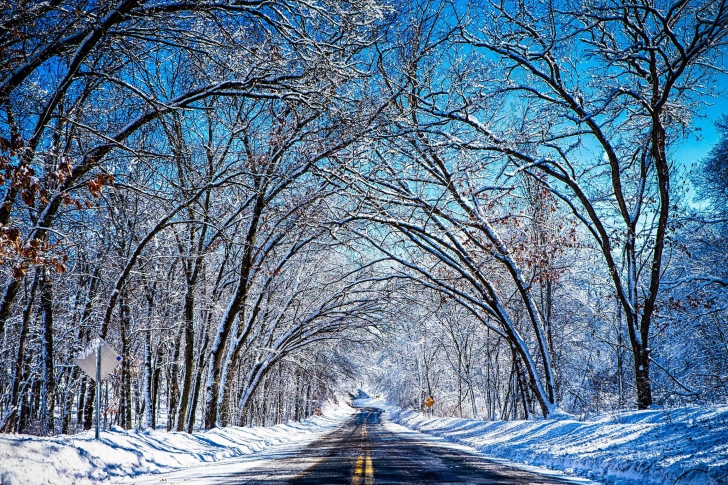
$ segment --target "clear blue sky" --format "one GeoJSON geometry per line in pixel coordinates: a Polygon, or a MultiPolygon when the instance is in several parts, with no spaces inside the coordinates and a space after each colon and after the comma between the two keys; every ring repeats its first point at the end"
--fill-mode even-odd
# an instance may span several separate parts
{"type": "Polygon", "coordinates": [[[694,125],[698,130],[696,134],[692,134],[680,144],[675,153],[673,158],[675,162],[687,168],[707,155],[711,148],[717,141],[718,137],[714,124],[715,120],[724,114],[728,114],[728,75],[720,75],[717,79],[723,92],[723,96],[718,98],[706,99],[706,105],[701,114],[705,117],[695,120],[694,125]]]}

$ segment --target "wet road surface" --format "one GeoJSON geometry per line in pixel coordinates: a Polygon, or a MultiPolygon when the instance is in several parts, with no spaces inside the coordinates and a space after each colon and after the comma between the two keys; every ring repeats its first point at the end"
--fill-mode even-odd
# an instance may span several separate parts
{"type": "Polygon", "coordinates": [[[397,432],[384,426],[380,420],[381,410],[374,408],[362,408],[338,429],[299,449],[282,449],[266,455],[267,460],[237,472],[233,464],[226,465],[223,471],[213,466],[199,468],[196,473],[186,476],[177,472],[169,476],[139,483],[163,483],[169,485],[178,483],[241,484],[344,485],[426,484],[557,485],[580,483],[593,483],[586,480],[541,475],[491,461],[479,454],[415,432],[397,432]]]}

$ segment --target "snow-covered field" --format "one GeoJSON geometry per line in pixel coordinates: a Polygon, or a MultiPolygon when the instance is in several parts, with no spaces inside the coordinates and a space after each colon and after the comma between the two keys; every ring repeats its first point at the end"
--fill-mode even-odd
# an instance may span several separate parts
{"type": "Polygon", "coordinates": [[[324,409],[324,416],[316,416],[304,421],[268,427],[243,428],[232,427],[191,434],[160,431],[127,431],[117,428],[102,432],[101,442],[93,440],[93,431],[71,436],[41,438],[24,435],[0,435],[0,485],[13,485],[89,484],[110,479],[174,470],[251,454],[277,444],[293,442],[306,443],[338,427],[353,411],[349,406],[332,406],[324,409]]]}
{"type": "Polygon", "coordinates": [[[407,411],[388,405],[377,399],[356,400],[356,404],[379,407],[387,410],[387,418],[408,428],[440,437],[452,442],[472,447],[488,455],[530,465],[542,466],[616,485],[728,485],[728,407],[688,407],[670,410],[656,410],[603,414],[586,421],[563,419],[558,420],[510,421],[487,422],[453,418],[428,418],[415,411],[407,411]]]}

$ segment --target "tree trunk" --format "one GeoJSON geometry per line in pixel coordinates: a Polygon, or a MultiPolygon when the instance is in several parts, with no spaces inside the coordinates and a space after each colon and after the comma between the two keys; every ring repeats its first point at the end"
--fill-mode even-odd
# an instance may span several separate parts
{"type": "Polygon", "coordinates": [[[24,363],[23,380],[29,387],[28,392],[24,393],[21,398],[19,422],[18,427],[18,433],[22,433],[26,430],[28,423],[33,417],[34,408],[33,403],[38,393],[39,382],[36,379],[31,381],[30,376],[31,360],[29,356],[24,363]]]}
{"type": "Polygon", "coordinates": [[[73,391],[74,383],[78,380],[79,374],[79,370],[78,366],[74,365],[73,366],[68,373],[65,390],[66,396],[63,412],[62,421],[62,427],[61,434],[70,434],[70,428],[72,411],[75,394],[73,391]]]}
{"type": "Polygon", "coordinates": [[[18,407],[20,399],[20,390],[21,382],[24,373],[23,368],[23,364],[26,358],[25,351],[30,325],[30,319],[32,312],[39,279],[39,270],[36,270],[29,292],[26,299],[27,302],[23,310],[20,333],[19,331],[18,350],[13,371],[13,378],[11,388],[11,393],[10,408],[2,426],[2,432],[6,433],[15,431],[19,420],[20,410],[18,407]]]}
{"type": "Polygon", "coordinates": [[[177,411],[177,407],[179,403],[179,382],[178,384],[179,366],[180,342],[183,335],[184,329],[180,327],[180,331],[174,341],[174,349],[170,365],[169,384],[167,389],[168,397],[167,431],[171,431],[175,426],[175,420],[177,411]]]}
{"type": "Polygon", "coordinates": [[[152,408],[151,412],[152,416],[152,428],[156,428],[157,413],[159,402],[159,387],[161,375],[161,369],[160,365],[163,355],[163,346],[158,343],[155,359],[154,359],[151,398],[152,408]]]}
{"type": "Polygon", "coordinates": [[[120,332],[122,348],[121,351],[122,356],[121,367],[121,380],[120,399],[119,414],[120,424],[123,429],[131,429],[133,426],[132,418],[131,387],[131,359],[130,338],[129,334],[131,321],[130,310],[128,303],[128,297],[124,293],[120,307],[120,332]]]}
{"type": "Polygon", "coordinates": [[[49,272],[45,267],[42,271],[42,291],[41,296],[42,318],[42,354],[41,352],[42,363],[41,408],[42,430],[44,435],[53,435],[55,431],[54,415],[55,411],[55,382],[53,353],[54,349],[53,340],[53,289],[52,282],[49,276],[49,272]]]}
{"type": "Polygon", "coordinates": [[[205,365],[205,358],[207,347],[209,341],[209,337],[206,332],[204,335],[204,339],[198,358],[197,368],[194,389],[192,393],[192,401],[190,405],[188,422],[187,425],[187,433],[193,433],[196,411],[201,390],[202,378],[205,365]]]}
{"type": "Polygon", "coordinates": [[[194,287],[188,283],[186,295],[185,296],[183,329],[185,341],[184,356],[184,377],[180,401],[179,414],[177,420],[177,431],[184,431],[186,420],[194,367],[194,287]]]}
{"type": "Polygon", "coordinates": [[[84,422],[84,409],[86,392],[88,379],[86,376],[82,376],[81,381],[80,388],[78,394],[78,401],[77,408],[76,423],[80,425],[84,422]]]}
{"type": "Polygon", "coordinates": [[[152,394],[152,377],[151,332],[150,330],[146,332],[144,350],[144,387],[143,391],[144,407],[144,417],[142,425],[143,430],[149,428],[154,429],[152,394]]]}
{"type": "Polygon", "coordinates": [[[95,403],[96,391],[96,385],[90,379],[86,381],[92,384],[87,386],[88,391],[84,408],[84,419],[83,426],[85,430],[90,430],[93,426],[93,415],[95,403]]]}
{"type": "MultiPolygon", "coordinates": [[[[526,383],[526,378],[522,369],[519,356],[515,349],[512,347],[512,355],[517,384],[517,389],[514,389],[514,397],[517,390],[521,397],[521,401],[524,411],[524,418],[528,420],[530,416],[528,402],[530,400],[528,394],[528,386],[526,383]]],[[[516,409],[515,405],[513,410],[515,418],[516,415],[516,409]]]]}
{"type": "Polygon", "coordinates": [[[645,349],[641,349],[635,356],[635,369],[637,400],[637,407],[641,410],[650,408],[652,404],[651,385],[649,370],[650,369],[649,364],[650,364],[649,353],[645,349]]]}
{"type": "Polygon", "coordinates": [[[283,417],[283,409],[282,372],[282,365],[278,364],[278,373],[277,388],[278,386],[277,398],[276,415],[275,424],[281,424],[283,417]]]}
{"type": "Polygon", "coordinates": [[[255,241],[261,216],[267,202],[262,189],[257,198],[248,230],[246,235],[244,251],[235,292],[220,322],[211,350],[208,366],[208,375],[206,387],[205,408],[205,428],[210,429],[218,425],[218,405],[223,393],[220,388],[220,381],[224,363],[223,358],[228,342],[230,332],[240,310],[243,306],[249,290],[249,279],[252,268],[254,248],[255,241]]]}
{"type": "Polygon", "coordinates": [[[7,282],[1,301],[0,299],[0,335],[4,335],[4,330],[5,324],[11,313],[12,306],[15,301],[18,292],[22,284],[22,278],[16,279],[14,278],[7,282]]]}
{"type": "MultiPolygon", "coordinates": [[[[94,300],[98,287],[100,269],[97,265],[89,282],[89,288],[81,320],[79,323],[79,343],[83,345],[88,344],[90,333],[88,327],[88,322],[91,315],[94,300]]],[[[88,400],[84,402],[84,397],[86,397],[87,388],[90,389],[94,388],[94,384],[88,385],[90,381],[88,377],[84,376],[81,383],[81,389],[79,393],[79,398],[77,416],[77,424],[84,423],[84,429],[90,429],[91,425],[87,423],[86,413],[88,404],[88,400]]]]}
{"type": "Polygon", "coordinates": [[[300,406],[301,396],[300,398],[301,390],[301,382],[300,371],[297,367],[294,373],[295,384],[296,382],[294,401],[293,418],[296,422],[300,420],[300,416],[299,414],[300,410],[300,406]]]}

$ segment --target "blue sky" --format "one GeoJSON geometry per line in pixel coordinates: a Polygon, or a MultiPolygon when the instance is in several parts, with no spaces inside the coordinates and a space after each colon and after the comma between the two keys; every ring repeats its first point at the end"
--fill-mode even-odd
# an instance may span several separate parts
{"type": "Polygon", "coordinates": [[[706,99],[706,105],[703,110],[702,117],[695,120],[694,125],[697,130],[697,134],[692,134],[680,144],[675,153],[673,158],[675,162],[687,167],[705,157],[718,139],[714,124],[715,120],[724,114],[728,114],[728,75],[721,75],[716,78],[723,92],[722,96],[718,98],[706,99]]]}

